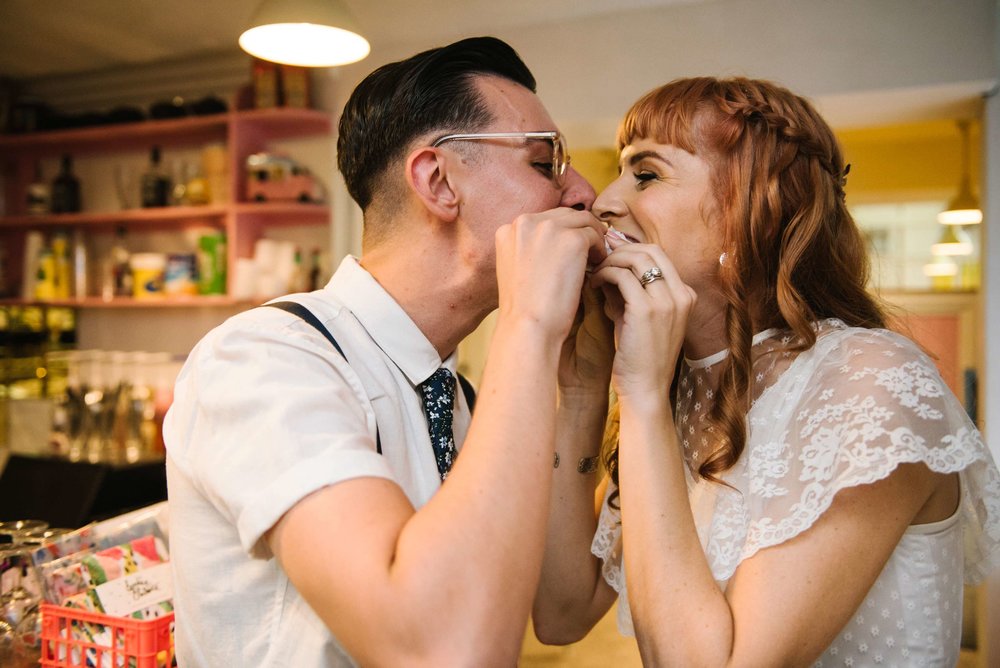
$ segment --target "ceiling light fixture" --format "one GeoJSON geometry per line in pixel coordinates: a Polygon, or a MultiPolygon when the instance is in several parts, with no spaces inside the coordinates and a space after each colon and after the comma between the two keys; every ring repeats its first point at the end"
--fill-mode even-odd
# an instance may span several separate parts
{"type": "Polygon", "coordinates": [[[971,190],[971,166],[969,146],[969,121],[960,119],[957,123],[962,140],[962,174],[958,193],[948,204],[947,209],[938,214],[937,219],[939,223],[946,225],[963,225],[978,224],[982,222],[983,215],[978,200],[971,190]]]}
{"type": "Polygon", "coordinates": [[[932,245],[931,250],[932,255],[937,256],[956,256],[971,255],[974,249],[972,240],[968,234],[961,226],[955,225],[946,225],[941,238],[938,242],[932,245]]]}
{"type": "Polygon", "coordinates": [[[239,45],[246,52],[258,58],[283,64],[310,67],[331,67],[356,62],[367,56],[370,51],[370,44],[359,32],[353,19],[339,0],[263,0],[251,20],[251,27],[240,36],[239,45]]]}
{"type": "Polygon", "coordinates": [[[939,277],[949,277],[957,275],[958,271],[958,266],[946,256],[938,256],[930,263],[923,265],[923,273],[927,276],[932,278],[939,277]]]}

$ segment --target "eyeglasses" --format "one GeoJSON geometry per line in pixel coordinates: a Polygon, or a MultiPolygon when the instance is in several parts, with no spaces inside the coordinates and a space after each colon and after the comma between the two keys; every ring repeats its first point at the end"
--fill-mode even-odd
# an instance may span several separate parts
{"type": "Polygon", "coordinates": [[[550,174],[553,181],[557,187],[562,187],[567,169],[570,163],[570,158],[565,139],[559,131],[533,131],[531,132],[462,133],[446,135],[436,140],[431,146],[435,148],[448,141],[462,141],[500,139],[514,139],[518,138],[530,140],[535,139],[547,140],[550,144],[552,149],[551,169],[550,174]]]}

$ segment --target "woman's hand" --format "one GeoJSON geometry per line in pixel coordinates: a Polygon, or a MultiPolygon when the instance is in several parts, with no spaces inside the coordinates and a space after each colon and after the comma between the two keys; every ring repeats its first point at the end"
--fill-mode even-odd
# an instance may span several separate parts
{"type": "Polygon", "coordinates": [[[605,314],[603,291],[584,283],[580,305],[575,319],[561,352],[559,371],[559,386],[563,395],[594,395],[606,402],[610,379],[614,348],[613,324],[605,314]]]}
{"type": "Polygon", "coordinates": [[[696,293],[682,281],[673,264],[659,245],[628,243],[608,238],[613,251],[595,270],[590,283],[604,291],[606,314],[615,322],[615,338],[617,346],[612,372],[612,383],[618,396],[623,399],[631,395],[643,397],[658,397],[667,391],[685,336],[688,317],[696,301],[696,293]],[[639,281],[645,272],[657,267],[663,276],[643,286],[639,281]]]}

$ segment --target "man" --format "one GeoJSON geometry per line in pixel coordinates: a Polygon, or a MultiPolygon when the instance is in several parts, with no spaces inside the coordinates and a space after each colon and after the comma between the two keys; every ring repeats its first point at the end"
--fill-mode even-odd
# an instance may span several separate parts
{"type": "Polygon", "coordinates": [[[363,257],[345,259],[325,289],[291,298],[308,308],[343,348],[342,356],[316,327],[277,308],[257,308],[228,320],[198,343],[180,376],[165,426],[177,619],[176,649],[182,666],[512,666],[516,661],[540,571],[553,470],[557,375],[561,350],[577,311],[587,263],[603,258],[602,226],[588,212],[595,193],[566,162],[565,145],[534,91],[534,78],[509,45],[491,38],[475,37],[377,69],[356,88],[341,117],[338,159],[349,190],[364,211],[363,257]],[[472,421],[461,391],[436,395],[426,413],[422,399],[442,374],[453,386],[457,344],[499,305],[498,323],[472,421]],[[453,426],[441,423],[453,411],[453,426]]]}

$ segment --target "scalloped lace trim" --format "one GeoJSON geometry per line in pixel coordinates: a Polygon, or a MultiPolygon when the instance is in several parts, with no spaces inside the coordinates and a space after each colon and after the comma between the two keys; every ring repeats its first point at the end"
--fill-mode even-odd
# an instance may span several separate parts
{"type": "Polygon", "coordinates": [[[938,473],[962,472],[961,512],[965,531],[971,535],[967,545],[974,548],[966,556],[966,579],[973,583],[980,581],[992,568],[1000,564],[1000,483],[1000,478],[986,456],[985,447],[978,433],[964,428],[951,438],[951,447],[943,450],[925,447],[909,430],[898,430],[893,433],[893,448],[855,448],[852,454],[856,459],[857,468],[850,475],[842,476],[832,483],[812,482],[804,488],[799,502],[794,505],[792,514],[779,520],[767,518],[751,521],[737,493],[727,489],[722,489],[712,522],[711,535],[706,552],[714,578],[720,582],[731,578],[739,563],[763,549],[788,541],[811,527],[831,505],[836,494],[843,489],[876,482],[887,477],[902,463],[922,462],[938,473]]]}
{"type": "MultiPolygon", "coordinates": [[[[606,581],[620,595],[624,588],[624,578],[621,563],[620,544],[621,546],[620,513],[617,509],[610,507],[606,496],[603,504],[597,529],[591,547],[591,553],[603,560],[602,573],[606,581]]],[[[609,491],[614,485],[609,485],[609,491]]]]}

